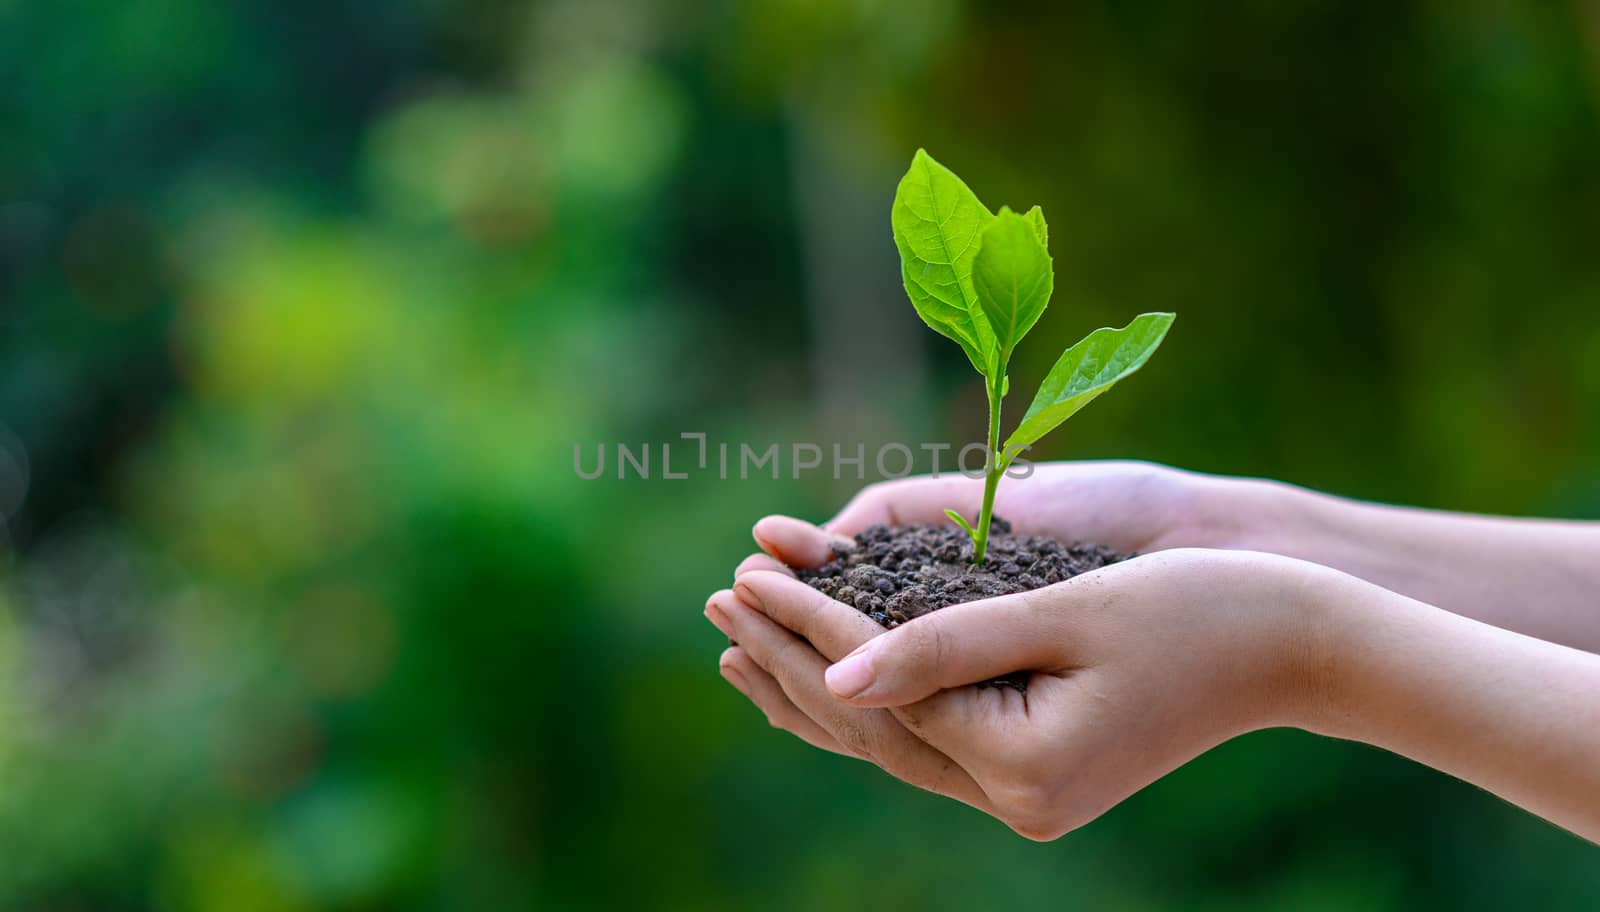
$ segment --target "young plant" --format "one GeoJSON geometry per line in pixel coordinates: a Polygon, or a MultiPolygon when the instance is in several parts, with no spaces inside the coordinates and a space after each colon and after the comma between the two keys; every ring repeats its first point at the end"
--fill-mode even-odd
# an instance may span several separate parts
{"type": "Polygon", "coordinates": [[[988,444],[981,512],[975,526],[953,509],[945,512],[972,537],[975,565],[984,562],[997,482],[1020,453],[1123,378],[1139,369],[1162,341],[1176,315],[1170,313],[1143,313],[1122,329],[1100,328],[1066,350],[1048,373],[1018,426],[1002,444],[1000,436],[1002,402],[1009,389],[1008,364],[1017,344],[1043,314],[1053,289],[1053,264],[1047,248],[1048,228],[1038,205],[1021,215],[1006,207],[992,214],[959,177],[919,149],[897,189],[892,211],[893,234],[901,256],[904,287],[923,322],[958,344],[985,381],[989,412],[988,444]]]}

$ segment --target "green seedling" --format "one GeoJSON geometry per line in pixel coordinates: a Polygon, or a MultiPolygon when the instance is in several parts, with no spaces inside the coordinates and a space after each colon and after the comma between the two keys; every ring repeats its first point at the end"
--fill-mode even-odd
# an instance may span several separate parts
{"type": "Polygon", "coordinates": [[[1054,284],[1046,221],[1038,205],[1021,215],[1006,207],[993,214],[958,176],[919,149],[897,189],[892,211],[893,234],[901,256],[903,284],[920,318],[936,331],[959,344],[986,383],[989,420],[984,496],[976,525],[952,509],[945,512],[972,537],[975,565],[984,561],[998,481],[1020,453],[1122,379],[1139,369],[1163,340],[1176,315],[1169,313],[1143,313],[1122,329],[1100,328],[1066,350],[1051,368],[1018,426],[1002,444],[1000,436],[1002,402],[1009,389],[1008,364],[1017,344],[1036,323],[1047,306],[1054,284]]]}

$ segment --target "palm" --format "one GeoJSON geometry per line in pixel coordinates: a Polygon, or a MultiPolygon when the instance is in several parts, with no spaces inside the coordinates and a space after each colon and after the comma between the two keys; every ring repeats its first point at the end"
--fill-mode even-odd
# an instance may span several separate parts
{"type": "MultiPolygon", "coordinates": [[[[1120,550],[1145,552],[1199,544],[1210,523],[1203,503],[1206,477],[1147,463],[1112,461],[1040,464],[1028,478],[1006,478],[998,489],[995,511],[1019,531],[1044,534],[1068,541],[1090,541],[1120,550]]],[[[949,475],[938,478],[918,478],[875,485],[862,491],[828,527],[834,532],[849,535],[875,523],[945,522],[945,508],[975,516],[982,493],[982,480],[949,475]]]]}

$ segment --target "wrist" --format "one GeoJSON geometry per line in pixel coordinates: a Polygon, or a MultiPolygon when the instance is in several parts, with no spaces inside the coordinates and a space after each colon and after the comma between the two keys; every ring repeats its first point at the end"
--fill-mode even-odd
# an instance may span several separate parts
{"type": "Polygon", "coordinates": [[[1348,582],[1360,582],[1323,566],[1262,551],[1208,551],[1223,564],[1214,597],[1219,604],[1248,608],[1236,617],[1231,632],[1224,633],[1216,648],[1225,657],[1218,666],[1219,679],[1236,685],[1227,704],[1239,708],[1243,714],[1233,718],[1241,731],[1290,726],[1319,732],[1327,719],[1337,716],[1344,701],[1350,623],[1348,582]]]}
{"type": "Polygon", "coordinates": [[[1410,609],[1423,607],[1409,599],[1341,571],[1304,562],[1306,569],[1294,663],[1295,697],[1290,725],[1319,734],[1353,740],[1370,740],[1370,711],[1374,703],[1372,690],[1388,678],[1386,663],[1397,655],[1392,642],[1385,642],[1387,625],[1398,617],[1410,616],[1410,609]]]}
{"type": "Polygon", "coordinates": [[[1198,501],[1208,547],[1269,552],[1347,570],[1348,539],[1359,526],[1354,519],[1352,502],[1279,481],[1254,478],[1217,476],[1208,478],[1198,501]]]}
{"type": "Polygon", "coordinates": [[[1244,709],[1243,730],[1283,727],[1295,727],[1327,734],[1331,722],[1343,716],[1349,701],[1350,658],[1361,648],[1353,640],[1362,626],[1358,616],[1361,600],[1351,589],[1363,582],[1318,564],[1260,551],[1213,552],[1229,564],[1220,593],[1225,604],[1254,607],[1238,619],[1239,625],[1226,639],[1234,645],[1222,665],[1243,671],[1243,676],[1233,677],[1239,686],[1237,705],[1244,709]]]}
{"type": "Polygon", "coordinates": [[[1295,727],[1323,734],[1329,733],[1330,722],[1342,713],[1345,689],[1342,685],[1343,659],[1348,648],[1347,628],[1350,623],[1347,607],[1338,596],[1342,581],[1328,578],[1343,575],[1318,566],[1323,573],[1308,574],[1298,616],[1298,636],[1293,655],[1294,702],[1290,722],[1295,727]]]}
{"type": "Polygon", "coordinates": [[[1293,553],[1284,546],[1303,537],[1313,507],[1305,490],[1271,480],[1243,477],[1198,475],[1189,510],[1195,527],[1193,535],[1199,546],[1235,550],[1264,551],[1283,554],[1293,553]]]}

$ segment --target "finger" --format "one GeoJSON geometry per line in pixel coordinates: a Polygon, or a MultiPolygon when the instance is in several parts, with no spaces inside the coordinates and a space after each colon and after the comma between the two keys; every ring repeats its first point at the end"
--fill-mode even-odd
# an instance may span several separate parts
{"type": "Polygon", "coordinates": [[[833,694],[858,706],[901,706],[927,698],[941,690],[981,682],[1000,675],[1023,670],[1059,673],[1070,670],[1068,618],[1072,602],[1092,573],[1079,578],[1038,590],[946,607],[907,622],[863,644],[826,671],[826,683],[833,694]]]}
{"type": "MultiPolygon", "coordinates": [[[[845,749],[830,735],[792,704],[774,679],[752,661],[744,650],[735,645],[724,651],[719,666],[724,678],[760,708],[773,726],[787,730],[817,747],[852,756],[860,756],[845,749]]],[[[709,597],[704,614],[723,634],[733,640],[735,631],[725,607],[736,596],[729,590],[721,590],[709,597]]]]}
{"type": "Polygon", "coordinates": [[[753,536],[763,551],[791,567],[816,567],[831,559],[835,545],[854,546],[849,538],[834,535],[812,524],[787,516],[773,515],[761,518],[752,529],[753,536]]]}
{"type": "MultiPolygon", "coordinates": [[[[885,629],[853,608],[836,601],[795,579],[756,571],[739,579],[733,591],[741,601],[809,641],[821,655],[832,662],[846,655],[871,638],[885,634],[885,629]]],[[[894,715],[915,735],[972,770],[967,758],[979,759],[994,742],[995,722],[1001,722],[1026,708],[1021,694],[1010,688],[941,690],[915,703],[894,707],[894,715]]]]}
{"type": "Polygon", "coordinates": [[[991,807],[983,791],[963,768],[907,730],[888,711],[855,709],[832,697],[821,680],[827,661],[802,640],[738,599],[723,606],[742,649],[778,682],[793,704],[846,748],[869,758],[894,776],[919,787],[946,795],[986,811],[991,807]]]}
{"type": "Polygon", "coordinates": [[[756,553],[747,557],[736,567],[734,576],[736,580],[741,576],[747,573],[757,571],[770,571],[783,574],[791,578],[795,577],[794,572],[784,563],[766,553],[756,553]]]}
{"type": "Polygon", "coordinates": [[[747,604],[761,611],[775,622],[809,641],[822,656],[831,662],[839,660],[870,639],[885,632],[884,628],[854,608],[832,599],[812,587],[793,578],[769,572],[754,571],[737,578],[733,592],[747,604]]]}
{"type": "Polygon", "coordinates": [[[834,518],[823,524],[823,528],[834,534],[852,536],[870,526],[879,524],[893,526],[920,523],[948,523],[944,510],[952,508],[974,522],[980,508],[983,488],[982,481],[957,474],[936,477],[917,477],[875,484],[861,490],[834,518]]]}
{"type": "Polygon", "coordinates": [[[741,647],[729,647],[721,656],[719,666],[723,677],[761,710],[773,727],[786,730],[815,747],[842,755],[862,759],[866,759],[845,748],[814,721],[794,706],[775,679],[752,660],[741,647]]]}

